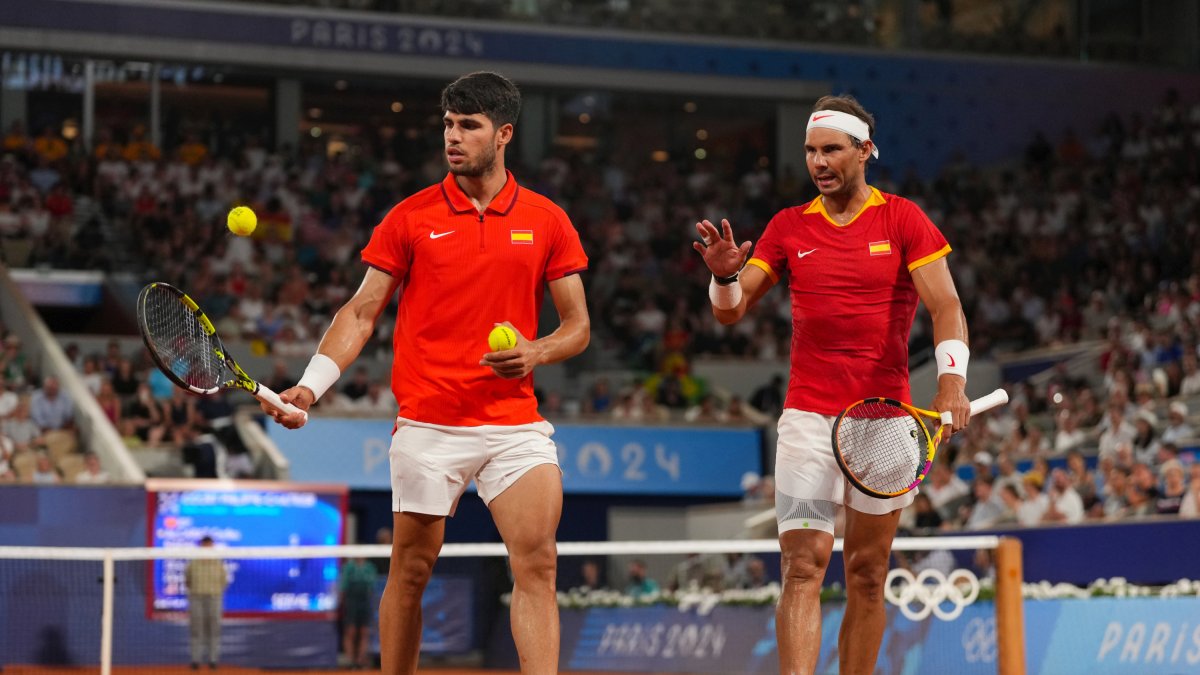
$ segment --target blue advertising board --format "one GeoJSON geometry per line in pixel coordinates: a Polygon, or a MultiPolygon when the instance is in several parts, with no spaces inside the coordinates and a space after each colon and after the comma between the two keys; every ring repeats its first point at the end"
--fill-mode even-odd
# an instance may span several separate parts
{"type": "MultiPolygon", "coordinates": [[[[686,427],[638,427],[558,424],[553,439],[557,445],[566,494],[623,494],[692,495],[741,497],[741,477],[747,472],[761,473],[761,437],[758,429],[686,427]]],[[[289,460],[292,480],[336,481],[358,489],[390,490],[391,485],[388,459],[391,425],[379,420],[313,418],[301,429],[293,432],[272,424],[267,427],[268,434],[289,460]]]]}
{"type": "MultiPolygon", "coordinates": [[[[666,606],[628,608],[562,609],[562,641],[561,670],[774,675],[779,672],[774,607],[719,606],[707,615],[666,606]]],[[[1026,671],[1031,675],[1145,675],[1149,673],[1200,674],[1200,597],[1180,598],[1108,598],[1025,601],[1026,671]]],[[[952,622],[935,619],[913,622],[889,605],[886,629],[875,672],[893,675],[991,675],[997,671],[997,649],[994,605],[989,601],[970,605],[952,622]]],[[[838,674],[837,643],[844,603],[822,604],[822,633],[817,675],[838,674]]],[[[491,667],[513,667],[515,656],[506,624],[495,631],[488,657],[491,667]]]]}

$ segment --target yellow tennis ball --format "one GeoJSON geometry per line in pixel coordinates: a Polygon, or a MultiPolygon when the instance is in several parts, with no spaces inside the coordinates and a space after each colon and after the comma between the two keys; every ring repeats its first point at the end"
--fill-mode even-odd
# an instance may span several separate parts
{"type": "Polygon", "coordinates": [[[493,351],[499,351],[511,349],[515,347],[517,343],[516,333],[511,329],[506,326],[496,326],[490,333],[488,337],[488,342],[489,348],[493,351]]]}
{"type": "Polygon", "coordinates": [[[230,231],[239,236],[248,236],[255,230],[257,223],[257,218],[255,213],[249,208],[242,205],[231,210],[227,217],[227,226],[230,231]]]}

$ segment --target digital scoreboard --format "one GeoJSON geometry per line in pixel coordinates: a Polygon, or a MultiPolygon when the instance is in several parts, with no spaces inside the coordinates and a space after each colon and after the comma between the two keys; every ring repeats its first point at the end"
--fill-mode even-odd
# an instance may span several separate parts
{"type": "MultiPolygon", "coordinates": [[[[333,558],[293,559],[237,559],[237,547],[338,545],[342,543],[348,494],[345,485],[324,485],[251,481],[155,480],[147,481],[148,546],[167,549],[196,547],[204,536],[212,537],[215,548],[228,552],[223,558],[230,582],[225,594],[225,613],[240,616],[325,614],[336,610],[338,560],[333,558]]],[[[185,574],[187,559],[163,559],[150,562],[148,603],[151,614],[180,612],[187,609],[185,574]]]]}

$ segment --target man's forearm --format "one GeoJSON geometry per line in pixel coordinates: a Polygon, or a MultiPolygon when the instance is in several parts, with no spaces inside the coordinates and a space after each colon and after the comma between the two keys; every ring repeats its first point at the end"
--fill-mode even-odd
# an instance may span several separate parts
{"type": "Polygon", "coordinates": [[[930,311],[933,322],[933,336],[935,344],[948,340],[959,340],[965,343],[969,344],[966,319],[960,304],[956,302],[953,306],[942,308],[936,312],[930,311]]]}
{"type": "Polygon", "coordinates": [[[556,330],[549,335],[534,341],[532,344],[540,351],[539,364],[543,365],[557,363],[582,353],[590,343],[590,321],[586,319],[565,319],[556,330]]]}
{"type": "Polygon", "coordinates": [[[345,305],[337,314],[320,342],[317,351],[333,360],[343,372],[355,361],[374,332],[375,316],[362,316],[361,310],[351,305],[345,305]]]}

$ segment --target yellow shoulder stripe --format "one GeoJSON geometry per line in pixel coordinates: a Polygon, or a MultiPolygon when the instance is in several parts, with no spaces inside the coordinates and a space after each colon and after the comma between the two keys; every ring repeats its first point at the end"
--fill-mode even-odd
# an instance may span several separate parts
{"type": "Polygon", "coordinates": [[[777,273],[773,270],[769,264],[762,260],[757,258],[751,258],[747,263],[747,265],[752,265],[759,268],[765,272],[771,280],[772,284],[778,283],[779,277],[777,273]]]}
{"type": "Polygon", "coordinates": [[[918,268],[948,255],[952,250],[949,244],[947,244],[940,250],[910,263],[907,267],[910,272],[918,268]]]}

